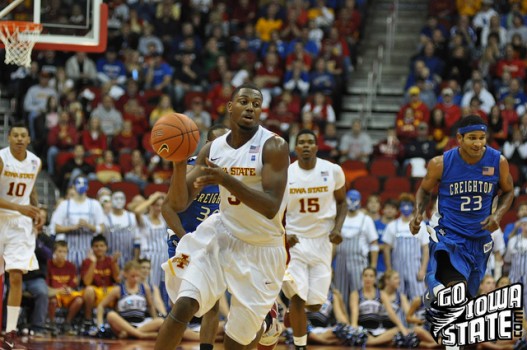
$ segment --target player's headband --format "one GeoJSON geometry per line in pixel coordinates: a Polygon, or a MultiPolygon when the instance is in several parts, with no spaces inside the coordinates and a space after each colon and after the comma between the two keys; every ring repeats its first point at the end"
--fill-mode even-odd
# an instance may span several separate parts
{"type": "Polygon", "coordinates": [[[487,130],[487,126],[483,124],[478,124],[476,125],[471,125],[459,128],[458,131],[459,134],[463,135],[469,132],[476,131],[482,131],[486,132],[487,130]]]}

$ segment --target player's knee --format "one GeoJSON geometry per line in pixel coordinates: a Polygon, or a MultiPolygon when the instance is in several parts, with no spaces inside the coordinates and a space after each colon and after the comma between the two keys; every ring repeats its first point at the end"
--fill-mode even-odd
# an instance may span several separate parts
{"type": "Polygon", "coordinates": [[[306,308],[309,312],[316,312],[320,310],[322,306],[321,304],[317,304],[315,305],[306,305],[305,309],[306,308]]]}
{"type": "Polygon", "coordinates": [[[173,306],[171,311],[172,316],[176,318],[180,322],[188,323],[199,309],[199,303],[195,299],[187,297],[180,297],[173,306]]]}

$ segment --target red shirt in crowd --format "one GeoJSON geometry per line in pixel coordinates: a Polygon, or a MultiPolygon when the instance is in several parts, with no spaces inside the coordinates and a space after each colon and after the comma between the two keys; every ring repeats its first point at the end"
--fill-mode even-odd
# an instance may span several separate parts
{"type": "MultiPolygon", "coordinates": [[[[106,256],[103,260],[97,260],[95,269],[93,279],[92,285],[98,287],[109,287],[113,285],[116,281],[113,280],[112,271],[112,259],[110,256],[106,256]]],[[[92,262],[89,258],[88,258],[83,261],[81,268],[81,276],[86,274],[92,262]]]]}
{"type": "Polygon", "coordinates": [[[62,267],[58,267],[51,258],[47,263],[47,271],[46,282],[48,286],[52,288],[57,289],[64,287],[68,287],[73,288],[77,287],[76,274],[76,269],[72,262],[66,261],[62,267]]]}

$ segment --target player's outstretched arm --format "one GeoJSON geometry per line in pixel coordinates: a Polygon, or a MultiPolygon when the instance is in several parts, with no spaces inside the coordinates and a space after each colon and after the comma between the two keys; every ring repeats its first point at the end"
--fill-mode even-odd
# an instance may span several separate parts
{"type": "Polygon", "coordinates": [[[423,218],[425,212],[431,200],[433,190],[440,180],[443,172],[443,156],[438,156],[429,161],[427,169],[427,173],[423,179],[416,194],[416,214],[410,222],[410,229],[413,235],[418,233],[420,228],[420,224],[423,218]]]}
{"type": "Polygon", "coordinates": [[[496,211],[492,215],[488,216],[485,220],[481,222],[483,229],[493,232],[499,228],[499,223],[504,215],[509,209],[513,201],[514,197],[514,186],[513,182],[512,177],[509,170],[509,165],[507,159],[502,155],[500,158],[500,173],[499,184],[501,191],[501,193],[498,198],[498,205],[496,211]]]}
{"type": "Polygon", "coordinates": [[[263,191],[254,190],[244,184],[233,176],[227,173],[207,159],[206,160],[208,167],[202,167],[196,166],[191,173],[198,168],[202,168],[206,175],[197,177],[194,185],[199,188],[215,184],[222,185],[234,196],[233,201],[238,200],[259,213],[270,219],[274,218],[279,211],[283,197],[287,181],[287,172],[289,164],[289,149],[286,141],[280,137],[276,136],[268,139],[263,148],[263,154],[262,183],[263,191]]]}
{"type": "Polygon", "coordinates": [[[187,172],[187,161],[173,162],[173,172],[166,201],[173,211],[178,212],[184,211],[190,204],[200,190],[200,189],[193,184],[198,176],[203,175],[202,167],[207,165],[205,161],[209,154],[211,144],[207,143],[200,151],[196,160],[196,166],[191,171],[187,172]]]}

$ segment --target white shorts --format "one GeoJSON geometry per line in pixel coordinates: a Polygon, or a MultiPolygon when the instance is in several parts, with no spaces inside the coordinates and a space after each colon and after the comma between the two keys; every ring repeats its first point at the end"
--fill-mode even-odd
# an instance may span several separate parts
{"type": "Polygon", "coordinates": [[[289,298],[297,295],[309,305],[322,305],[326,301],[332,277],[331,267],[332,245],[327,234],[323,237],[309,238],[298,236],[299,242],[290,249],[291,260],[287,269],[283,287],[285,295],[289,298]]]}
{"type": "Polygon", "coordinates": [[[264,319],[274,303],[280,291],[285,270],[287,256],[285,245],[275,246],[255,246],[240,240],[229,233],[221,221],[221,214],[216,214],[211,216],[200,225],[195,232],[185,235],[178,244],[175,256],[162,265],[165,272],[167,292],[173,301],[185,296],[199,301],[199,309],[195,316],[202,316],[213,307],[218,299],[228,290],[232,294],[230,310],[225,329],[226,334],[235,341],[243,345],[249,344],[261,328],[264,319]]]}
{"type": "Polygon", "coordinates": [[[5,271],[16,270],[20,270],[25,273],[32,270],[37,270],[39,267],[35,254],[36,237],[33,231],[33,223],[31,218],[23,215],[4,215],[0,214],[0,273],[4,273],[4,261],[5,263],[5,271]]]}

